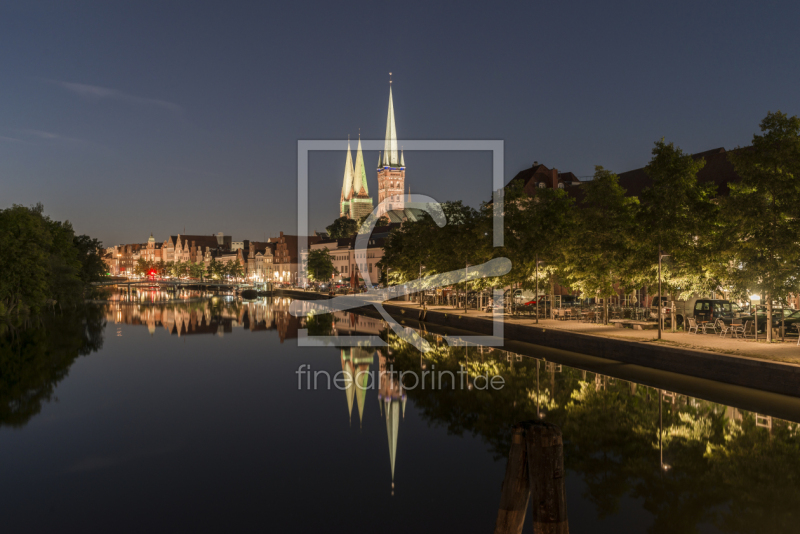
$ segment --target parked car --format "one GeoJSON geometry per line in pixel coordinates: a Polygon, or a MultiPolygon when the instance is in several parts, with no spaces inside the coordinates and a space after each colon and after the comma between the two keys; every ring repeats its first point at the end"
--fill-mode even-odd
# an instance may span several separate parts
{"type": "MultiPolygon", "coordinates": [[[[800,311],[795,310],[788,308],[773,308],[772,313],[772,328],[780,328],[783,321],[786,328],[786,332],[790,332],[794,331],[794,325],[800,324],[800,311]]],[[[756,307],[756,313],[758,325],[758,333],[766,332],[767,316],[766,306],[761,305],[756,307]]],[[[755,318],[752,314],[744,314],[740,317],[743,324],[747,321],[755,320],[755,318]]]]}
{"type": "MultiPolygon", "coordinates": [[[[785,326],[786,333],[793,332],[798,332],[797,328],[800,324],[800,310],[784,309],[783,312],[783,322],[785,326]]],[[[780,317],[778,320],[779,327],[780,325],[780,317]]]]}
{"type": "MultiPolygon", "coordinates": [[[[675,310],[676,326],[681,327],[687,322],[689,318],[693,318],[700,322],[714,321],[719,318],[729,325],[735,316],[734,305],[728,300],[703,297],[694,297],[689,299],[675,301],[675,310]]],[[[669,297],[663,296],[661,298],[663,316],[665,320],[665,325],[669,325],[671,318],[671,301],[669,297]]],[[[654,297],[651,309],[651,317],[656,319],[658,307],[658,297],[654,297]]],[[[736,309],[740,311],[737,305],[736,309]]]]}
{"type": "MultiPolygon", "coordinates": [[[[665,325],[669,325],[671,321],[671,315],[670,298],[666,296],[653,297],[650,307],[650,315],[651,319],[656,320],[658,319],[658,312],[659,300],[661,301],[662,317],[665,321],[665,325]]],[[[680,326],[681,322],[676,319],[676,321],[680,326]]]]}

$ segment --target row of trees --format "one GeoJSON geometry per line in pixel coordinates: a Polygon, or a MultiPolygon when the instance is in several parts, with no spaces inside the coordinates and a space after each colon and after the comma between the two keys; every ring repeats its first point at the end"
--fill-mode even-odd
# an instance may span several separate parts
{"type": "Polygon", "coordinates": [[[149,261],[144,258],[139,258],[134,269],[135,274],[142,276],[148,276],[152,273],[163,276],[181,277],[185,276],[202,279],[208,277],[213,279],[240,278],[244,276],[244,268],[238,259],[230,262],[217,262],[213,257],[207,268],[204,263],[197,263],[189,261],[173,261],[165,262],[161,259],[157,262],[149,261]]]}
{"type": "Polygon", "coordinates": [[[38,316],[47,305],[68,306],[82,301],[86,287],[105,276],[106,268],[102,258],[101,243],[85,235],[76,235],[70,223],[53,220],[44,214],[42,204],[31,207],[16,205],[0,211],[0,323],[14,328],[38,320],[38,316]]]}
{"type": "Polygon", "coordinates": [[[685,297],[695,293],[721,292],[730,298],[745,298],[753,292],[763,295],[770,317],[772,302],[784,302],[787,296],[800,290],[800,118],[772,112],[761,122],[761,134],[754,135],[752,145],[727,153],[741,181],[730,184],[728,196],[719,196],[714,183],[698,183],[697,174],[706,164],[663,140],[656,142],[646,171],[653,183],[638,197],[628,196],[615,173],[598,166],[592,180],[583,183],[576,198],[559,189],[537,189],[529,196],[518,183],[505,188],[504,247],[492,248],[493,204],[487,203],[477,210],[454,201],[442,205],[448,224],[440,229],[429,215],[390,233],[380,269],[389,268],[392,283],[419,278],[421,264],[426,276],[464,268],[466,264],[479,265],[494,257],[509,257],[514,267],[504,278],[471,282],[472,287],[516,285],[533,289],[536,276],[557,278],[560,283],[580,292],[584,297],[609,298],[622,292],[657,285],[659,249],[667,256],[663,269],[663,292],[685,297]]]}
{"type": "MultiPolygon", "coordinates": [[[[364,216],[358,219],[352,219],[348,217],[342,217],[335,219],[333,223],[325,228],[331,238],[337,239],[350,237],[357,233],[369,216],[364,216]]],[[[376,220],[376,227],[387,226],[390,224],[390,220],[386,216],[382,216],[376,220]]]]}

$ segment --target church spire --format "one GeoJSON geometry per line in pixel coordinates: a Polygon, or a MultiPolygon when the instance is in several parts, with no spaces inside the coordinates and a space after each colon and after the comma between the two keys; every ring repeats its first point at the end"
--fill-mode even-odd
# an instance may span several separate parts
{"type": "Polygon", "coordinates": [[[342,201],[350,199],[350,193],[353,183],[354,172],[353,167],[353,163],[349,138],[348,140],[348,144],[346,160],[342,193],[342,201]]]}
{"type": "Polygon", "coordinates": [[[384,157],[383,166],[395,167],[398,166],[397,138],[392,93],[390,80],[390,91],[386,130],[386,134],[384,150],[384,157]]]}
{"type": "Polygon", "coordinates": [[[368,188],[362,150],[361,140],[359,135],[359,139],[353,180],[353,190],[354,196],[359,195],[368,195],[368,188]]]}

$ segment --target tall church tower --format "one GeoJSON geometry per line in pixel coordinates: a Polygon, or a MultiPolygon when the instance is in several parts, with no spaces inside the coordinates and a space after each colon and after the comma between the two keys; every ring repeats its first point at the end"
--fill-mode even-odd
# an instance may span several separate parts
{"type": "Polygon", "coordinates": [[[350,203],[351,193],[353,186],[354,170],[349,139],[348,140],[348,145],[342,190],[340,202],[340,217],[350,216],[350,203]]]}
{"type": "Polygon", "coordinates": [[[346,159],[342,191],[340,199],[340,217],[346,217],[357,220],[370,214],[373,209],[373,201],[369,194],[362,149],[361,141],[359,136],[355,165],[353,161],[349,141],[346,159]]]}
{"type": "Polygon", "coordinates": [[[405,166],[402,150],[398,153],[396,129],[391,86],[390,81],[390,90],[385,142],[383,154],[379,156],[378,177],[379,204],[387,200],[387,204],[378,215],[383,215],[386,211],[395,210],[403,210],[405,206],[405,166]]]}
{"type": "Polygon", "coordinates": [[[351,191],[350,196],[349,218],[357,220],[370,214],[373,209],[373,201],[369,194],[361,141],[359,137],[351,191]]]}

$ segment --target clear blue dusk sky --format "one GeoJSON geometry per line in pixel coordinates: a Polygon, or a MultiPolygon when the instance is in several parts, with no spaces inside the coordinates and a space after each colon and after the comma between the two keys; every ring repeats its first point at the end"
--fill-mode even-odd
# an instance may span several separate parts
{"type": "MultiPolygon", "coordinates": [[[[44,203],[46,212],[109,244],[145,241],[152,231],[159,239],[176,232],[207,234],[222,231],[238,240],[295,231],[297,139],[342,139],[349,135],[381,140],[385,129],[389,71],[393,72],[398,137],[412,139],[504,139],[506,180],[535,160],[581,176],[590,175],[597,163],[620,173],[646,164],[653,141],[663,136],[690,152],[748,144],[767,110],[800,114],[800,4],[796,1],[526,2],[157,2],[25,1],[3,2],[0,11],[0,205],[44,203]]],[[[475,206],[490,195],[490,160],[487,154],[466,155],[406,153],[408,186],[441,200],[462,199],[475,206]]],[[[336,217],[344,164],[344,153],[315,154],[311,162],[311,228],[322,229],[336,217]]],[[[375,152],[366,155],[370,189],[376,194],[375,152]]]]}

